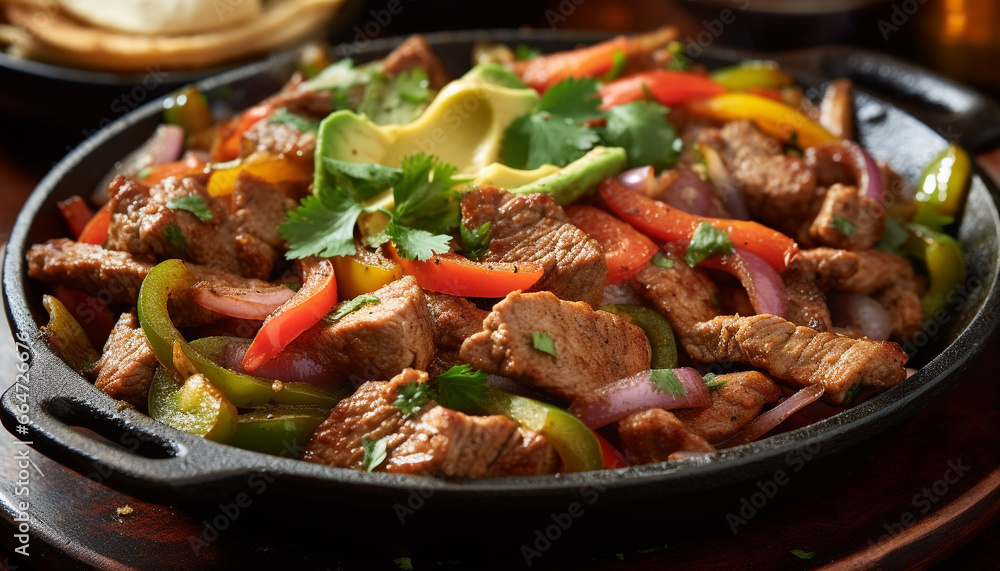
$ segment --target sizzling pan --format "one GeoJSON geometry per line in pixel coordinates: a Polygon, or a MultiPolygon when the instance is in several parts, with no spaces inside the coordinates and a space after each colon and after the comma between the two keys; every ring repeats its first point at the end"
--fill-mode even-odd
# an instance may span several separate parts
{"type": "MultiPolygon", "coordinates": [[[[38,337],[38,328],[47,321],[40,303],[44,285],[27,277],[24,253],[32,244],[68,234],[55,205],[58,200],[89,191],[113,163],[147,139],[160,121],[160,101],[154,101],[112,124],[80,146],[55,167],[28,199],[10,236],[3,268],[4,290],[13,330],[25,340],[30,366],[26,388],[13,387],[2,396],[0,412],[4,426],[12,432],[23,423],[29,430],[18,436],[51,458],[120,490],[161,503],[192,503],[230,497],[258,480],[266,481],[269,496],[302,498],[337,505],[373,506],[387,510],[411,500],[414,489],[420,489],[422,507],[437,513],[481,511],[508,512],[558,510],[599,493],[604,506],[705,503],[736,495],[757,481],[802,460],[813,472],[838,473],[954,384],[987,347],[1000,311],[997,274],[1000,233],[997,188],[978,166],[957,234],[966,249],[970,277],[945,323],[935,323],[910,346],[919,372],[898,386],[851,409],[812,425],[705,457],[676,462],[553,477],[487,479],[463,482],[339,469],[227,447],[176,431],[117,403],[72,371],[38,337]]],[[[802,51],[779,57],[813,96],[832,77],[850,77],[859,87],[854,94],[859,141],[910,181],[948,142],[938,129],[978,152],[1000,143],[1000,137],[987,126],[1000,124],[1000,110],[975,92],[886,56],[845,48],[802,51]],[[904,104],[933,126],[926,124],[902,108],[904,104]]],[[[432,34],[427,38],[455,77],[467,69],[471,46],[479,40],[530,44],[549,52],[603,39],[605,34],[519,30],[432,34]]],[[[229,85],[233,98],[212,101],[218,116],[250,105],[279,89],[293,70],[294,57],[290,56],[238,69],[196,84],[206,94],[229,85]]],[[[384,56],[399,40],[387,40],[337,48],[343,54],[363,61],[384,56]]],[[[711,67],[735,62],[753,55],[707,48],[698,59],[711,67]]]]}

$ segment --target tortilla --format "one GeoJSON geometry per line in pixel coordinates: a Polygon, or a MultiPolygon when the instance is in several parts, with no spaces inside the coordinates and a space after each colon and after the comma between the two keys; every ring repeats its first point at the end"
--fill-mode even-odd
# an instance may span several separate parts
{"type": "MultiPolygon", "coordinates": [[[[132,34],[93,27],[69,15],[52,0],[36,0],[27,3],[17,2],[3,4],[4,12],[10,23],[28,32],[26,40],[16,46],[23,56],[80,68],[127,73],[141,71],[150,67],[161,69],[179,69],[208,67],[293,44],[320,30],[338,10],[344,0],[288,0],[266,2],[259,16],[242,24],[233,25],[216,31],[185,35],[148,35],[132,34]]],[[[218,0],[228,5],[229,0],[218,0]]],[[[210,6],[217,2],[204,2],[210,6]]]]}
{"type": "Polygon", "coordinates": [[[92,26],[128,33],[155,35],[177,35],[210,32],[247,22],[259,16],[262,10],[261,0],[58,0],[67,13],[92,26]]]}

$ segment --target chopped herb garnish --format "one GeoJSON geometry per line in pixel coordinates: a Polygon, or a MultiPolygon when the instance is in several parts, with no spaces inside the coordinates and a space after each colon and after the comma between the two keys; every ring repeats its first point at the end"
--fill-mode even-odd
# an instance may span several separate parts
{"type": "Polygon", "coordinates": [[[139,170],[135,175],[137,179],[142,180],[148,178],[152,172],[153,168],[154,167],[148,166],[139,170]]]}
{"type": "Polygon", "coordinates": [[[803,149],[801,145],[797,131],[792,130],[787,141],[784,144],[785,150],[789,155],[801,157],[803,154],[803,149]]]}
{"type": "Polygon", "coordinates": [[[650,376],[650,380],[656,389],[671,396],[678,397],[682,397],[686,396],[686,390],[684,386],[671,369],[652,369],[650,376]]]}
{"type": "Polygon", "coordinates": [[[279,234],[288,244],[289,249],[285,256],[289,259],[302,258],[315,255],[326,257],[352,255],[356,253],[354,242],[354,228],[358,218],[364,209],[360,202],[353,198],[343,188],[318,187],[313,194],[304,197],[297,209],[288,213],[287,219],[278,229],[279,234]]]}
{"type": "Polygon", "coordinates": [[[671,60],[667,66],[667,70],[684,71],[690,68],[691,64],[691,60],[687,56],[685,52],[685,47],[683,43],[676,41],[668,43],[667,49],[671,56],[671,60]]]}
{"type": "Polygon", "coordinates": [[[674,262],[672,259],[665,256],[661,253],[657,252],[652,259],[653,264],[658,267],[664,269],[672,269],[674,266],[674,262]]]}
{"type": "Polygon", "coordinates": [[[532,59],[541,55],[541,51],[537,49],[522,43],[518,45],[515,50],[515,58],[518,60],[525,60],[532,59]]]}
{"type": "Polygon", "coordinates": [[[899,220],[894,217],[888,217],[885,222],[883,233],[877,245],[878,250],[888,253],[897,254],[901,253],[901,247],[905,244],[909,237],[909,233],[899,220]]]}
{"type": "Polygon", "coordinates": [[[459,202],[460,195],[452,189],[468,179],[456,176],[457,168],[430,155],[420,153],[415,155],[404,157],[401,163],[402,178],[393,188],[395,207],[393,218],[400,224],[439,233],[444,233],[454,229],[460,221],[459,202]]]}
{"type": "Polygon", "coordinates": [[[624,553],[617,553],[616,555],[616,559],[620,561],[624,561],[625,559],[624,553]]]}
{"type": "Polygon", "coordinates": [[[166,206],[173,210],[184,210],[190,212],[196,216],[200,221],[205,222],[213,219],[213,215],[202,197],[197,195],[189,195],[187,196],[171,199],[166,202],[166,206]]]}
{"type": "Polygon", "coordinates": [[[710,300],[712,304],[718,306],[720,305],[720,301],[715,293],[710,296],[710,300]]]}
{"type": "Polygon", "coordinates": [[[297,283],[286,283],[282,285],[284,285],[289,289],[293,291],[293,292],[297,292],[301,289],[302,285],[303,284],[297,283]]]}
{"type": "Polygon", "coordinates": [[[717,380],[717,375],[713,373],[707,373],[703,378],[706,385],[709,389],[716,389],[726,385],[728,381],[727,379],[717,380]]]}
{"type": "Polygon", "coordinates": [[[491,237],[491,222],[487,221],[474,230],[469,230],[464,224],[460,224],[460,236],[465,257],[473,261],[478,261],[487,250],[491,237]]]}
{"type": "Polygon", "coordinates": [[[701,262],[711,256],[731,254],[735,252],[735,248],[727,233],[714,227],[706,222],[701,222],[693,234],[684,258],[690,267],[694,267],[701,262]]]}
{"type": "Polygon", "coordinates": [[[175,222],[169,222],[165,229],[168,241],[174,248],[181,251],[186,250],[186,238],[183,232],[175,222]]]}
{"type": "Polygon", "coordinates": [[[375,304],[381,302],[377,297],[371,294],[362,294],[352,299],[341,302],[333,311],[323,318],[323,321],[329,324],[333,324],[348,315],[360,309],[366,305],[375,304]]]}
{"type": "Polygon", "coordinates": [[[675,164],[679,158],[682,150],[682,142],[673,126],[666,119],[667,108],[657,103],[645,101],[636,101],[612,107],[607,113],[607,122],[602,134],[604,145],[624,148],[628,159],[628,166],[633,167],[650,165],[659,170],[669,168],[675,164]]]}
{"type": "Polygon", "coordinates": [[[532,334],[532,340],[534,349],[548,354],[556,358],[556,351],[554,341],[545,331],[534,331],[532,334]]]}
{"type": "Polygon", "coordinates": [[[618,50],[612,52],[612,67],[607,73],[600,77],[600,81],[605,82],[611,81],[619,77],[624,70],[627,63],[627,58],[625,54],[618,50]]]}
{"type": "Polygon", "coordinates": [[[485,395],[486,388],[485,382],[488,375],[481,371],[473,369],[471,365],[464,364],[455,366],[436,378],[438,389],[437,398],[442,405],[457,410],[474,410],[485,395]]]}
{"type": "Polygon", "coordinates": [[[403,412],[405,417],[409,417],[414,415],[420,407],[436,397],[430,385],[426,383],[413,383],[405,385],[399,388],[397,392],[398,397],[392,404],[403,412]]]}
{"type": "Polygon", "coordinates": [[[791,553],[800,559],[807,560],[812,560],[815,556],[815,552],[807,552],[799,549],[791,550],[791,553]]]}
{"type": "Polygon", "coordinates": [[[846,237],[850,237],[856,232],[857,228],[853,222],[840,216],[832,216],[831,227],[846,237]]]}
{"type": "Polygon", "coordinates": [[[401,557],[393,560],[401,571],[412,571],[414,568],[410,557],[401,557]]]}
{"type": "Polygon", "coordinates": [[[273,112],[268,119],[268,123],[273,124],[286,124],[290,125],[302,133],[316,133],[319,127],[319,121],[309,119],[291,112],[286,108],[282,107],[273,112]]]}
{"type": "Polygon", "coordinates": [[[406,124],[420,116],[430,99],[429,80],[426,72],[420,68],[416,68],[409,72],[404,72],[390,80],[380,73],[373,73],[358,107],[358,113],[367,115],[370,120],[379,125],[406,124]]]}
{"type": "Polygon", "coordinates": [[[324,157],[322,161],[324,169],[336,179],[336,184],[342,187],[356,200],[367,200],[396,185],[403,179],[403,173],[401,169],[395,168],[373,163],[356,163],[324,157]]]}
{"type": "Polygon", "coordinates": [[[385,460],[387,456],[387,440],[392,435],[388,435],[378,440],[373,441],[366,434],[362,439],[361,443],[364,450],[363,469],[368,472],[371,472],[385,460]]]}

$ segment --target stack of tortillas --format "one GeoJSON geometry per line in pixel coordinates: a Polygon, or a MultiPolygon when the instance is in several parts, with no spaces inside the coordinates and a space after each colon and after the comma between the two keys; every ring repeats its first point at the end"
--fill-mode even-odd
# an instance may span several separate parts
{"type": "Polygon", "coordinates": [[[325,26],[344,0],[0,0],[0,7],[10,24],[0,29],[0,40],[10,44],[19,55],[82,68],[121,72],[141,71],[150,66],[171,69],[206,67],[265,52],[299,41],[325,26]]]}

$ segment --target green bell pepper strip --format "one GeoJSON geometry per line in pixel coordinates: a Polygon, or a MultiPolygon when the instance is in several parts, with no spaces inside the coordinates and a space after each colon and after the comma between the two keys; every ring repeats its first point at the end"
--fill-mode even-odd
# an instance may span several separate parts
{"type": "Polygon", "coordinates": [[[297,458],[316,429],[329,415],[329,410],[319,407],[304,405],[280,405],[273,407],[267,407],[239,415],[237,427],[230,444],[237,447],[273,455],[297,458]]]}
{"type": "Polygon", "coordinates": [[[929,275],[930,287],[921,300],[925,320],[930,320],[937,312],[948,304],[948,299],[958,286],[966,280],[967,274],[962,247],[953,237],[919,224],[912,223],[905,226],[911,235],[903,246],[907,253],[923,262],[929,275]]]}
{"type": "Polygon", "coordinates": [[[709,75],[713,80],[731,90],[740,91],[752,88],[760,88],[777,89],[793,85],[795,81],[793,77],[787,73],[780,70],[778,64],[772,61],[749,61],[738,65],[722,68],[714,71],[709,75]]]}
{"type": "Polygon", "coordinates": [[[164,119],[167,123],[181,126],[187,135],[192,135],[211,128],[215,123],[205,95],[192,86],[187,86],[176,92],[166,99],[163,104],[164,109],[163,113],[164,119]]]}
{"type": "Polygon", "coordinates": [[[656,311],[646,307],[630,305],[606,305],[599,309],[618,315],[624,315],[635,325],[642,329],[650,343],[651,353],[651,369],[672,369],[678,367],[678,355],[673,330],[668,320],[656,311]]]}
{"type": "Polygon", "coordinates": [[[177,383],[173,373],[164,367],[159,367],[154,375],[148,394],[148,409],[151,417],[172,427],[216,442],[227,443],[231,440],[237,429],[237,411],[231,402],[202,375],[191,376],[183,383],[177,383]]]}
{"type": "Polygon", "coordinates": [[[601,469],[603,465],[603,457],[601,447],[593,432],[577,418],[568,412],[558,407],[516,395],[495,387],[487,386],[483,397],[478,406],[484,413],[507,416],[527,429],[540,433],[553,445],[560,457],[566,472],[581,472],[601,469]]]}
{"type": "Polygon", "coordinates": [[[99,356],[82,327],[59,299],[50,295],[44,295],[42,301],[43,305],[49,316],[48,324],[41,328],[42,337],[71,368],[82,375],[91,371],[99,356]]]}
{"type": "Polygon", "coordinates": [[[173,361],[173,346],[176,341],[180,342],[181,349],[196,369],[207,377],[235,406],[242,407],[262,406],[272,402],[283,404],[311,404],[331,408],[340,400],[336,394],[319,387],[303,383],[285,383],[276,391],[274,381],[235,372],[221,366],[186,342],[172,323],[167,307],[170,292],[191,287],[197,281],[181,260],[172,259],[164,261],[150,269],[140,288],[137,305],[138,319],[150,345],[161,364],[171,372],[176,371],[173,361]]]}
{"type": "Polygon", "coordinates": [[[923,171],[915,198],[919,205],[912,222],[937,230],[953,222],[964,201],[971,173],[971,161],[966,151],[953,142],[933,160],[923,171]]]}

